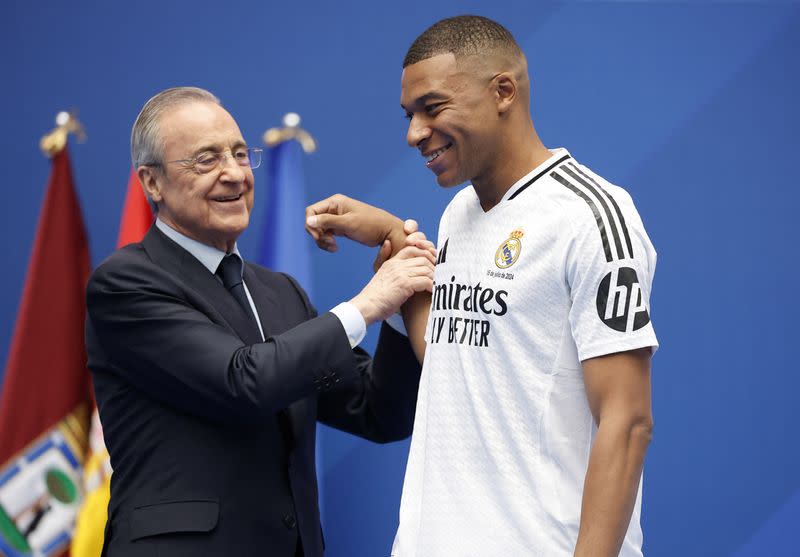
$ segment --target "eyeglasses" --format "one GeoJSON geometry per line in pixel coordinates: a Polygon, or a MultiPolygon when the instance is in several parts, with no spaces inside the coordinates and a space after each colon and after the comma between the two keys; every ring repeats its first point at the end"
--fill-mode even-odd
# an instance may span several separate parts
{"type": "Polygon", "coordinates": [[[229,156],[240,166],[256,169],[261,165],[262,148],[248,148],[242,147],[229,151],[220,152],[210,151],[203,152],[193,158],[168,161],[163,164],[177,163],[181,163],[194,169],[197,173],[202,174],[208,173],[216,169],[225,162],[229,156]]]}

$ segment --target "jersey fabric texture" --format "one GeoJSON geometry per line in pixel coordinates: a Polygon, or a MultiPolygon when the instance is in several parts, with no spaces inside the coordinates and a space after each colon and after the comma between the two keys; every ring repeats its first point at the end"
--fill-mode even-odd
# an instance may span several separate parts
{"type": "MultiPolygon", "coordinates": [[[[491,211],[483,212],[473,186],[461,190],[446,208],[440,223],[432,305],[426,332],[427,346],[401,503],[399,527],[391,554],[397,557],[450,557],[571,556],[577,539],[583,487],[595,425],[588,405],[580,361],[600,355],[658,345],[649,314],[649,296],[657,257],[629,195],[576,162],[565,149],[556,149],[550,159],[517,182],[491,211]]],[[[641,556],[641,486],[620,556],[641,556]]]]}

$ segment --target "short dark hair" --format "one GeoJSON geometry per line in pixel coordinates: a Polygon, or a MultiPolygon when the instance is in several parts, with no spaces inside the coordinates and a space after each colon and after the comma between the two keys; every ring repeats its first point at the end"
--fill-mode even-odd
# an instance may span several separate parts
{"type": "Polygon", "coordinates": [[[434,56],[452,52],[456,58],[472,55],[479,55],[495,50],[503,50],[515,56],[522,56],[522,51],[509,31],[498,23],[485,17],[472,15],[461,15],[438,21],[418,36],[409,49],[403,62],[403,68],[434,56]]]}

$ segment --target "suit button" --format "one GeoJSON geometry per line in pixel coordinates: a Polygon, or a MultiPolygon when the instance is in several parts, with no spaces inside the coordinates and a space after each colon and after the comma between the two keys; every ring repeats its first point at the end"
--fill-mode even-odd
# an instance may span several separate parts
{"type": "Polygon", "coordinates": [[[283,521],[286,527],[290,529],[294,528],[296,525],[296,521],[295,517],[291,514],[287,514],[283,516],[283,521]]]}

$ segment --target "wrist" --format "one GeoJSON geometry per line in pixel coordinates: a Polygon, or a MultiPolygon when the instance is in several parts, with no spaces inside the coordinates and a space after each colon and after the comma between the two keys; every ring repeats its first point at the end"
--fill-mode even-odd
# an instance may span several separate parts
{"type": "Polygon", "coordinates": [[[366,323],[360,311],[352,304],[347,302],[342,302],[330,310],[340,321],[348,338],[351,348],[355,348],[364,338],[366,331],[366,323]]]}
{"type": "Polygon", "coordinates": [[[370,301],[368,296],[363,291],[348,302],[353,305],[360,313],[364,320],[366,325],[370,325],[379,319],[375,308],[375,304],[370,301]]]}
{"type": "Polygon", "coordinates": [[[405,247],[405,242],[407,235],[404,230],[404,221],[389,214],[389,218],[386,225],[384,239],[388,239],[390,241],[392,249],[392,257],[405,247]]]}

